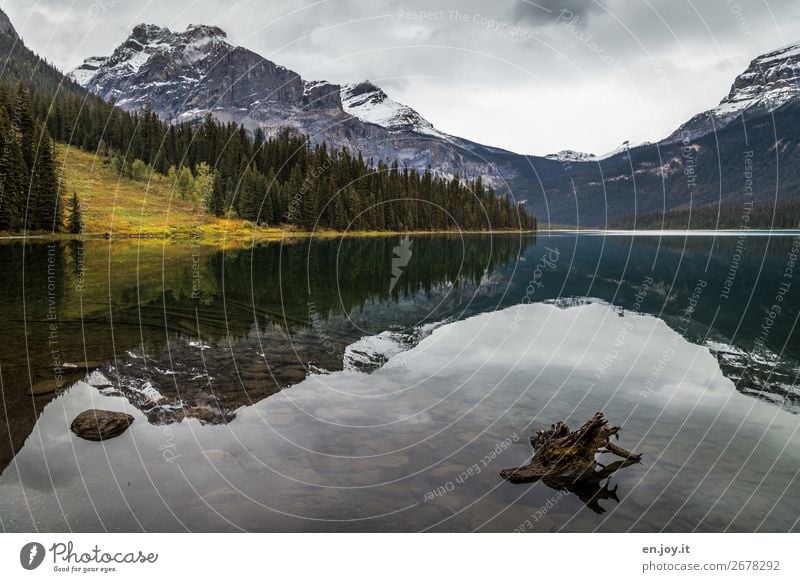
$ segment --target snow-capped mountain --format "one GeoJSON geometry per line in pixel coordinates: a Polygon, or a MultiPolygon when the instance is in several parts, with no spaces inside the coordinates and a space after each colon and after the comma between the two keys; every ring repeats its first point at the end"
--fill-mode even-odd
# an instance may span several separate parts
{"type": "Polygon", "coordinates": [[[435,129],[433,125],[412,108],[391,99],[378,87],[367,80],[361,83],[342,86],[340,95],[345,112],[366,122],[381,126],[393,132],[404,132],[409,131],[442,138],[450,137],[435,129]]]}
{"type": "Polygon", "coordinates": [[[304,105],[319,95],[305,93],[304,83],[298,75],[228,42],[224,31],[215,26],[191,25],[183,32],[176,32],[151,24],[140,24],[134,28],[130,36],[108,57],[91,57],[68,76],[91,91],[127,110],[140,110],[147,102],[161,118],[190,120],[216,110],[234,110],[259,106],[256,95],[261,94],[273,103],[304,105]]]}
{"type": "Polygon", "coordinates": [[[141,108],[151,91],[160,92],[165,83],[165,75],[158,73],[157,68],[169,63],[182,73],[181,84],[188,86],[200,79],[208,70],[207,58],[234,48],[227,42],[225,33],[217,27],[191,24],[183,33],[173,33],[168,29],[145,23],[134,28],[129,38],[108,57],[90,57],[69,75],[76,82],[109,100],[116,99],[119,106],[133,105],[141,108]],[[135,88],[134,95],[129,95],[118,87],[119,83],[129,81],[128,90],[135,88]],[[146,66],[145,75],[140,75],[146,66]]]}
{"type": "Polygon", "coordinates": [[[788,103],[800,98],[800,43],[795,43],[762,55],[753,60],[745,71],[736,77],[729,92],[716,107],[695,116],[668,137],[665,141],[676,141],[682,139],[693,139],[724,127],[743,115],[750,116],[769,113],[788,103]]]}
{"type": "Polygon", "coordinates": [[[168,121],[195,121],[210,113],[220,121],[240,123],[253,132],[258,127],[270,136],[286,126],[306,134],[316,143],[324,141],[330,146],[351,148],[376,163],[396,161],[420,170],[430,167],[442,175],[482,176],[487,184],[499,187],[507,180],[531,171],[532,162],[557,165],[542,158],[520,155],[448,135],[438,130],[413,109],[388,97],[384,91],[368,81],[342,86],[324,81],[309,81],[245,48],[233,45],[219,27],[193,24],[181,33],[151,24],[139,24],[130,35],[109,57],[92,56],[68,76],[91,91],[129,111],[141,110],[146,104],[161,118],[168,121]]]}
{"type": "MultiPolygon", "coordinates": [[[[215,68],[235,67],[232,57],[239,49],[227,41],[226,33],[217,27],[191,24],[184,32],[174,32],[156,25],[142,24],[134,28],[129,38],[108,57],[90,57],[68,75],[79,84],[127,109],[139,109],[147,102],[164,104],[161,95],[180,96],[196,85],[207,81],[215,68]]],[[[302,89],[300,105],[307,106],[339,105],[334,97],[329,103],[319,103],[338,92],[342,111],[355,118],[396,132],[412,132],[443,138],[450,137],[436,129],[415,110],[390,98],[378,87],[368,81],[340,86],[323,81],[306,81],[280,65],[268,72],[280,83],[294,89],[281,93],[276,89],[266,96],[267,100],[294,102],[298,96],[298,84],[302,89]]],[[[219,101],[216,108],[235,103],[242,92],[242,78],[234,78],[229,94],[218,93],[219,101]]],[[[169,112],[185,120],[201,116],[214,109],[190,109],[178,112],[167,106],[169,112]]],[[[246,92],[245,100],[250,106],[259,104],[259,100],[247,99],[254,95],[246,92]]],[[[242,76],[249,78],[254,74],[250,69],[241,71],[242,76]]],[[[185,109],[178,100],[177,109],[185,109]]],[[[270,62],[262,59],[260,66],[270,62]]]]}

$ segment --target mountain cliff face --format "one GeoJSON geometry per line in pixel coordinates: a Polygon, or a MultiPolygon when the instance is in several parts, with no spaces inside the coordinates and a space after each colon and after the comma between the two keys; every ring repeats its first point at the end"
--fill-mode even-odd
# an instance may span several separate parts
{"type": "MultiPolygon", "coordinates": [[[[726,228],[751,228],[757,226],[749,222],[750,215],[772,216],[775,208],[797,199],[800,186],[800,104],[791,100],[774,111],[759,115],[751,111],[714,132],[675,141],[668,140],[636,147],[591,164],[565,164],[568,169],[562,176],[542,180],[541,185],[518,183],[516,196],[528,199],[528,208],[536,213],[540,223],[571,224],[592,227],[616,226],[632,227],[643,222],[649,228],[658,227],[663,222],[675,225],[669,214],[677,211],[688,217],[702,214],[726,217],[726,228]],[[637,217],[648,219],[637,222],[637,217]]],[[[759,226],[769,226],[769,221],[759,226]]]]}
{"type": "Polygon", "coordinates": [[[390,163],[395,160],[422,171],[429,166],[444,175],[483,176],[488,184],[501,188],[505,181],[530,172],[531,162],[527,157],[453,137],[437,130],[413,109],[392,100],[378,87],[369,82],[341,86],[323,81],[306,81],[296,73],[272,62],[245,48],[231,44],[222,30],[215,26],[193,25],[181,33],[146,23],[134,28],[129,38],[108,57],[90,57],[68,76],[87,89],[129,111],[139,110],[147,103],[163,120],[180,122],[197,120],[210,113],[220,121],[240,123],[253,132],[258,127],[270,136],[286,126],[309,135],[312,141],[360,151],[365,158],[390,163]]]}
{"type": "Polygon", "coordinates": [[[673,142],[688,138],[694,139],[723,128],[743,117],[753,117],[771,113],[787,103],[797,100],[800,95],[800,43],[796,43],[760,56],[753,60],[745,71],[736,77],[728,95],[715,107],[694,117],[680,127],[664,141],[673,142]]]}

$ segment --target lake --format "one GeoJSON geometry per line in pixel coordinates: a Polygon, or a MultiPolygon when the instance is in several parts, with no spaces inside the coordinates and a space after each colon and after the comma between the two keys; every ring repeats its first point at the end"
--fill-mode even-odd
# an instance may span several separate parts
{"type": "Polygon", "coordinates": [[[143,240],[1,243],[0,315],[4,329],[0,360],[6,431],[0,437],[0,528],[4,531],[742,531],[800,531],[800,400],[799,269],[800,233],[768,234],[691,235],[564,234],[371,237],[225,246],[143,240]],[[575,429],[599,410],[621,428],[619,445],[642,454],[642,462],[616,471],[590,490],[553,488],[542,482],[516,484],[500,479],[499,470],[526,464],[532,453],[528,437],[560,420],[575,429]],[[91,407],[126,412],[136,418],[125,434],[102,442],[85,441],[70,432],[71,419],[91,407]]]}

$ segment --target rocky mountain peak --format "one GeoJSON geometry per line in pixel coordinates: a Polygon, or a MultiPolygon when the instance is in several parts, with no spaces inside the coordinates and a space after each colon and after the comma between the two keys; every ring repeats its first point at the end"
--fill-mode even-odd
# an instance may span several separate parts
{"type": "MultiPolygon", "coordinates": [[[[168,118],[184,113],[187,103],[184,97],[195,87],[200,80],[215,69],[223,69],[229,53],[236,49],[226,41],[226,34],[220,27],[201,24],[190,25],[181,33],[153,24],[143,23],[135,26],[128,38],[107,57],[91,57],[69,75],[73,80],[106,99],[112,100],[125,109],[139,109],[147,100],[160,105],[158,112],[168,118]]],[[[233,91],[226,92],[225,88],[219,87],[216,94],[233,102],[237,96],[233,91]]],[[[217,72],[223,77],[231,73],[226,70],[225,74],[217,72]]]]}
{"type": "MultiPolygon", "coordinates": [[[[91,57],[69,75],[75,81],[91,90],[104,94],[102,87],[110,81],[116,83],[122,79],[130,80],[141,73],[149,73],[156,77],[163,76],[165,72],[157,69],[168,64],[176,68],[195,64],[221,49],[226,51],[232,48],[227,42],[225,32],[217,26],[203,25],[189,25],[184,32],[173,32],[168,28],[146,23],[142,23],[135,26],[126,40],[108,57],[91,57]],[[154,61],[151,67],[145,66],[154,61]]],[[[115,98],[119,95],[107,94],[106,97],[115,98]]],[[[189,76],[194,78],[196,71],[189,76]]]]}
{"type": "Polygon", "coordinates": [[[377,86],[368,80],[364,81],[350,86],[350,95],[354,97],[369,94],[374,98],[381,100],[387,98],[386,94],[377,86]]]}
{"type": "Polygon", "coordinates": [[[793,44],[754,59],[746,70],[735,79],[728,96],[724,98],[716,109],[721,112],[732,112],[756,106],[769,110],[778,107],[789,100],[800,95],[800,44],[793,44]]]}
{"type": "Polygon", "coordinates": [[[757,115],[771,112],[788,103],[800,99],[800,43],[795,43],[764,54],[752,60],[746,70],[736,77],[727,96],[723,98],[717,106],[692,118],[664,141],[668,142],[698,138],[713,131],[721,129],[743,115],[757,115]]]}
{"type": "Polygon", "coordinates": [[[218,26],[201,24],[190,24],[183,34],[188,38],[195,40],[198,40],[204,38],[210,38],[227,39],[227,33],[218,26]]]}
{"type": "Polygon", "coordinates": [[[447,137],[436,129],[415,110],[389,98],[385,92],[368,80],[358,83],[341,86],[341,101],[345,112],[366,122],[378,125],[394,132],[410,131],[422,134],[440,137],[447,137]]]}
{"type": "Polygon", "coordinates": [[[134,40],[142,44],[147,44],[153,40],[165,37],[171,33],[169,29],[164,27],[160,27],[154,24],[142,23],[135,26],[129,36],[128,40],[134,40]]]}

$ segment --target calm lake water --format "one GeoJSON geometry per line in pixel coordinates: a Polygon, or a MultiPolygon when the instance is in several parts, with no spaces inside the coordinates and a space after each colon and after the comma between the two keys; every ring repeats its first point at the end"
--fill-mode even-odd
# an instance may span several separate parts
{"type": "Polygon", "coordinates": [[[784,236],[620,236],[600,235],[396,237],[317,241],[232,248],[147,241],[95,241],[52,244],[0,243],[0,317],[4,330],[0,353],[5,428],[0,437],[0,530],[9,531],[800,531],[800,335],[796,327],[800,304],[800,237],[784,236]],[[532,453],[527,437],[561,419],[575,429],[598,410],[621,429],[619,445],[643,453],[642,463],[621,469],[591,490],[556,490],[543,483],[513,484],[499,478],[499,470],[527,463],[532,453]],[[68,430],[73,417],[89,408],[125,411],[136,418],[127,433],[102,443],[81,440],[68,430]]]}

